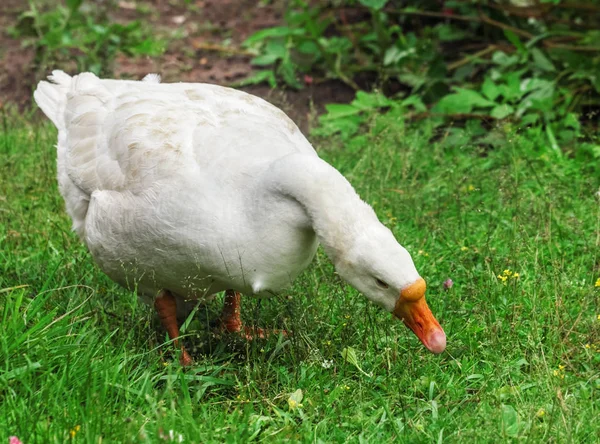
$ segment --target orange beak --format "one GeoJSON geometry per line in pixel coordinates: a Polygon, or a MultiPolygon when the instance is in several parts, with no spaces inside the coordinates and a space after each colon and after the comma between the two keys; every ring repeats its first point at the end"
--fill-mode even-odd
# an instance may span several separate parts
{"type": "Polygon", "coordinates": [[[433,315],[426,302],[425,298],[426,282],[420,277],[416,282],[403,289],[400,296],[397,301],[393,313],[396,317],[402,320],[416,335],[421,341],[427,349],[436,354],[442,353],[446,347],[446,335],[438,322],[433,315]]]}

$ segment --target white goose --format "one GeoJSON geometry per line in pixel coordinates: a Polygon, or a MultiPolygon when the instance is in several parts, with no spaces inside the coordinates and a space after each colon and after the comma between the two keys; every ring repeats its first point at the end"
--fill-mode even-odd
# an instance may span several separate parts
{"type": "MultiPolygon", "coordinates": [[[[40,81],[34,95],[37,104],[58,129],[58,183],[75,231],[87,246],[97,264],[113,281],[136,290],[141,297],[154,304],[172,340],[180,336],[175,314],[183,312],[186,301],[204,297],[226,290],[223,324],[230,332],[240,331],[240,293],[266,296],[287,287],[312,260],[320,241],[340,276],[371,300],[404,321],[431,352],[441,353],[446,347],[446,336],[425,302],[425,281],[420,277],[408,252],[397,242],[390,230],[380,223],[371,207],[362,201],[345,178],[318,155],[293,122],[281,110],[259,98],[237,90],[209,84],[161,84],[159,75],[148,75],[143,81],[103,80],[88,72],[73,77],[55,70],[47,81],[40,81]]],[[[181,363],[190,364],[192,360],[182,347],[181,363]]]]}

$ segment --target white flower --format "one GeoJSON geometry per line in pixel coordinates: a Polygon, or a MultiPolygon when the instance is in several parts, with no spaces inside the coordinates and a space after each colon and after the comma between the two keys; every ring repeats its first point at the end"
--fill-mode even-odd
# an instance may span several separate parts
{"type": "Polygon", "coordinates": [[[184,439],[181,433],[177,433],[177,437],[175,437],[175,433],[173,430],[169,430],[169,435],[170,441],[174,441],[177,440],[177,442],[182,443],[184,439]]]}

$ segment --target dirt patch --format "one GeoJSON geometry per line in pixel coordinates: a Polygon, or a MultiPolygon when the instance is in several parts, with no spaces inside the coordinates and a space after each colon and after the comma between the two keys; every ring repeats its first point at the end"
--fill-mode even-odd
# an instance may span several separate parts
{"type": "Polygon", "coordinates": [[[30,101],[32,86],[34,82],[33,70],[31,68],[34,56],[33,50],[22,47],[21,42],[11,38],[8,34],[9,28],[15,24],[19,15],[27,4],[19,0],[3,0],[0,4],[0,45],[0,106],[6,103],[15,103],[20,107],[26,106],[30,101]]]}
{"type": "MultiPolygon", "coordinates": [[[[138,79],[150,72],[160,73],[164,82],[202,82],[228,85],[239,81],[252,73],[251,58],[241,47],[241,43],[257,30],[282,24],[286,1],[265,2],[258,0],[199,0],[188,3],[165,0],[141,1],[137,2],[122,0],[110,13],[112,19],[119,22],[139,20],[146,24],[160,36],[166,36],[169,42],[168,50],[161,57],[117,57],[114,66],[114,78],[138,79]]],[[[16,23],[18,16],[27,7],[27,3],[17,0],[2,0],[0,7],[0,37],[0,103],[14,103],[23,108],[31,104],[31,93],[34,85],[44,73],[36,74],[33,50],[22,47],[21,42],[10,37],[7,30],[16,23]]],[[[263,85],[249,86],[242,89],[266,99],[285,110],[306,133],[314,111],[322,112],[325,103],[350,101],[355,93],[341,82],[328,81],[309,85],[303,90],[273,90],[263,85]]],[[[74,73],[74,61],[67,61],[53,67],[74,73]]]]}

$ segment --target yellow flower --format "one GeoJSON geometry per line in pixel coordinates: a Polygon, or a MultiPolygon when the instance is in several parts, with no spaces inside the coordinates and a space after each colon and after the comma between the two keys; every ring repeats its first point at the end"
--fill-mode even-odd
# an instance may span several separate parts
{"type": "Polygon", "coordinates": [[[564,365],[560,365],[558,366],[560,370],[564,370],[566,367],[564,365]]]}
{"type": "Polygon", "coordinates": [[[558,370],[554,370],[553,373],[554,376],[558,376],[559,375],[559,371],[558,370]]]}
{"type": "Polygon", "coordinates": [[[421,255],[427,257],[429,256],[429,254],[423,250],[418,250],[418,255],[421,255]]]}
{"type": "Polygon", "coordinates": [[[508,278],[506,277],[508,276],[502,275],[498,275],[497,278],[504,283],[505,283],[508,278]]]}
{"type": "MultiPolygon", "coordinates": [[[[598,278],[595,283],[594,286],[596,287],[600,287],[600,278],[598,278]]],[[[600,320],[600,316],[599,314],[599,318],[600,320]]]]}
{"type": "Polygon", "coordinates": [[[80,431],[81,427],[80,425],[77,425],[71,429],[69,433],[71,438],[73,439],[79,431],[80,431]]]}
{"type": "Polygon", "coordinates": [[[295,392],[290,395],[287,402],[288,402],[289,410],[293,410],[297,408],[302,408],[303,406],[301,403],[304,397],[303,392],[301,389],[297,389],[295,392]]]}
{"type": "Polygon", "coordinates": [[[459,249],[464,252],[464,251],[468,251],[470,249],[468,248],[469,247],[463,246],[459,249]]]}
{"type": "Polygon", "coordinates": [[[536,417],[541,418],[545,415],[546,412],[545,411],[543,408],[541,408],[537,411],[536,416],[536,417]]]}
{"type": "Polygon", "coordinates": [[[470,184],[469,184],[467,188],[468,191],[471,192],[475,191],[475,189],[474,185],[470,184]]]}
{"type": "Polygon", "coordinates": [[[599,320],[600,322],[600,314],[597,315],[597,320],[599,320]]]}
{"type": "Polygon", "coordinates": [[[590,345],[588,342],[587,345],[586,343],[584,347],[587,349],[591,348],[590,347],[590,345]]]}
{"type": "Polygon", "coordinates": [[[503,272],[504,275],[507,276],[511,276],[512,274],[511,270],[509,269],[505,269],[503,272]]]}
{"type": "Polygon", "coordinates": [[[519,278],[520,274],[515,272],[516,273],[513,273],[512,277],[516,279],[519,278]]]}

